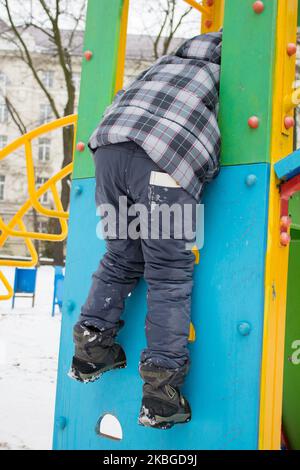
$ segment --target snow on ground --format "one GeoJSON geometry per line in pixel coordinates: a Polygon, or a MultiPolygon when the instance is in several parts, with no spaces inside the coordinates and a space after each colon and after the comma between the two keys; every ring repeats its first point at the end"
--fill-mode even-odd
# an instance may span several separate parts
{"type": "MultiPolygon", "coordinates": [[[[35,307],[31,308],[31,299],[16,299],[15,310],[11,310],[11,301],[0,302],[0,450],[9,449],[29,449],[38,450],[51,449],[55,398],[57,364],[61,318],[59,313],[52,319],[51,314],[54,278],[54,268],[45,266],[39,268],[37,278],[36,300],[35,307]]],[[[13,283],[14,269],[7,268],[3,270],[9,280],[13,283]]]]}

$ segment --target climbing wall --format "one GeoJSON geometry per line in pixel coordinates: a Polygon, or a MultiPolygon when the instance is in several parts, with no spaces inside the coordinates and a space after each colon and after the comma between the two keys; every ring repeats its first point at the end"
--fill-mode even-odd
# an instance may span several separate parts
{"type": "MultiPolygon", "coordinates": [[[[126,325],[119,336],[128,356],[128,368],[107,374],[95,384],[80,385],[67,376],[73,352],[72,329],[88,292],[92,274],[105,250],[104,243],[96,237],[97,220],[94,199],[95,182],[92,161],[86,146],[87,140],[100,118],[102,112],[113,96],[118,75],[118,65],[124,56],[124,29],[126,22],[127,1],[89,0],[85,49],[82,84],[79,115],[78,142],[73,180],[63,313],[55,419],[54,449],[240,449],[279,448],[280,426],[277,415],[270,414],[266,402],[280,415],[282,402],[268,389],[278,364],[275,359],[270,365],[269,358],[275,346],[270,344],[266,331],[273,327],[272,312],[278,308],[278,302],[285,303],[284,289],[281,296],[279,279],[278,296],[270,305],[268,286],[278,282],[265,276],[273,262],[273,252],[282,248],[279,243],[274,249],[271,235],[277,228],[275,178],[272,169],[272,152],[278,156],[278,141],[273,142],[272,107],[278,66],[278,46],[275,40],[278,29],[278,8],[284,8],[283,0],[266,0],[260,9],[250,0],[231,0],[225,2],[220,121],[223,138],[221,175],[208,187],[205,196],[205,244],[199,265],[195,269],[195,281],[192,316],[196,331],[196,340],[191,346],[192,367],[184,390],[191,403],[193,414],[191,422],[167,431],[152,430],[138,426],[137,421],[141,398],[142,384],[138,374],[139,353],[145,345],[144,331],[146,286],[142,282],[127,302],[124,318],[126,325]],[[96,435],[95,428],[98,418],[108,412],[117,417],[123,429],[123,440],[115,441],[96,435]],[[263,386],[268,373],[272,378],[263,386]],[[261,370],[265,363],[269,373],[261,370]]],[[[282,268],[286,275],[288,248],[282,254],[282,268]]],[[[292,141],[292,132],[287,132],[285,136],[289,146],[292,141]]],[[[281,21],[286,20],[288,13],[284,10],[281,21]]],[[[288,6],[296,2],[288,0],[288,6]]],[[[293,10],[289,18],[298,12],[293,10]]]]}

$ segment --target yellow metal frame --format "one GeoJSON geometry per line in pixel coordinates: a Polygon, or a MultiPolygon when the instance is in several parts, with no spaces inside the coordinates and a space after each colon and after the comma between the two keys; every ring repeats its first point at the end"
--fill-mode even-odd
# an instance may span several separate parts
{"type": "MultiPolygon", "coordinates": [[[[63,127],[74,125],[76,134],[77,115],[71,115],[46,124],[22,136],[10,144],[0,151],[0,161],[10,155],[21,147],[25,147],[25,155],[27,174],[29,198],[22,206],[13,217],[7,225],[0,215],[0,249],[2,248],[9,236],[23,238],[31,257],[30,261],[19,261],[0,259],[0,266],[7,266],[30,267],[35,266],[38,261],[38,255],[32,241],[32,239],[57,242],[63,240],[67,237],[68,229],[67,221],[68,213],[64,211],[56,184],[67,176],[72,173],[73,167],[73,163],[71,163],[61,170],[38,189],[36,187],[34,165],[32,150],[32,141],[41,135],[48,133],[63,127]],[[42,216],[58,218],[60,222],[61,230],[61,234],[51,234],[32,232],[27,231],[23,218],[32,207],[42,216]],[[51,191],[55,207],[55,210],[50,210],[44,207],[40,204],[39,200],[47,191],[51,191]],[[19,230],[15,229],[19,226],[19,230]]],[[[0,300],[9,300],[13,295],[13,289],[1,271],[0,272],[0,280],[7,291],[7,294],[0,295],[0,300]]]]}
{"type": "Polygon", "coordinates": [[[224,16],[225,0],[214,0],[212,5],[208,4],[208,0],[203,0],[203,2],[199,3],[195,0],[183,0],[188,4],[197,10],[202,14],[201,27],[201,32],[206,33],[214,31],[217,31],[223,26],[224,16]],[[210,26],[207,26],[207,21],[210,21],[210,26]]]}
{"type": "MultiPolygon", "coordinates": [[[[225,0],[214,0],[214,1],[213,5],[209,8],[210,10],[210,14],[209,16],[203,15],[202,20],[202,33],[206,33],[214,31],[219,31],[223,26],[224,18],[225,0]],[[211,27],[207,27],[205,23],[207,19],[212,21],[212,23],[211,27]]],[[[205,0],[204,4],[205,2],[208,0],[205,0]]]]}
{"type": "Polygon", "coordinates": [[[210,16],[210,11],[209,7],[205,6],[202,2],[202,4],[199,3],[195,0],[183,0],[191,6],[196,9],[203,14],[207,16],[210,16]]]}
{"type": "Polygon", "coordinates": [[[266,259],[265,288],[264,331],[261,377],[260,419],[259,434],[259,450],[280,450],[282,410],[283,371],[286,309],[289,248],[280,246],[280,195],[278,189],[278,185],[273,166],[281,158],[289,154],[293,149],[293,132],[282,132],[282,115],[286,94],[292,92],[292,86],[295,79],[295,66],[296,56],[289,57],[286,50],[288,42],[296,42],[298,0],[278,0],[276,60],[273,107],[273,117],[271,143],[271,179],[270,186],[268,239],[266,259]]]}
{"type": "Polygon", "coordinates": [[[122,14],[121,21],[120,35],[118,53],[117,69],[116,76],[115,91],[116,93],[122,89],[123,85],[126,54],[127,32],[128,21],[129,9],[129,0],[123,0],[122,14]]]}

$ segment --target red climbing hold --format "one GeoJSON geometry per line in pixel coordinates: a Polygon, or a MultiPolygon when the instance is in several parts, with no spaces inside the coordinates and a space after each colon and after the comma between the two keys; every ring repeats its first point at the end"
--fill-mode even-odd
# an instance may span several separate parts
{"type": "Polygon", "coordinates": [[[209,29],[210,28],[211,28],[213,23],[212,20],[206,20],[205,23],[205,27],[209,29]]]}
{"type": "Polygon", "coordinates": [[[297,47],[295,43],[289,43],[287,46],[287,52],[289,56],[291,56],[295,55],[297,51],[297,47]]]}
{"type": "Polygon", "coordinates": [[[288,130],[294,127],[295,125],[295,119],[291,116],[286,116],[284,120],[284,124],[286,129],[288,130]]]}
{"type": "Polygon", "coordinates": [[[93,55],[92,51],[88,50],[84,52],[84,55],[87,61],[90,61],[92,59],[93,55]]]}
{"type": "Polygon", "coordinates": [[[292,222],[290,217],[288,216],[282,216],[281,218],[280,225],[281,229],[283,232],[287,232],[288,231],[290,227],[292,222]]]}
{"type": "Polygon", "coordinates": [[[263,2],[261,1],[255,1],[253,5],[253,9],[256,14],[261,14],[264,10],[265,7],[263,2]]]}
{"type": "Polygon", "coordinates": [[[212,7],[214,4],[214,0],[207,0],[206,3],[206,4],[208,7],[212,7]]]}
{"type": "Polygon", "coordinates": [[[259,118],[257,116],[253,116],[249,118],[248,123],[249,127],[253,129],[257,129],[259,126],[259,118]]]}
{"type": "Polygon", "coordinates": [[[286,247],[290,244],[291,240],[291,239],[290,235],[286,232],[282,232],[280,236],[280,241],[281,245],[286,247]]]}
{"type": "Polygon", "coordinates": [[[85,150],[85,144],[82,142],[78,142],[76,147],[77,151],[82,152],[85,150]]]}

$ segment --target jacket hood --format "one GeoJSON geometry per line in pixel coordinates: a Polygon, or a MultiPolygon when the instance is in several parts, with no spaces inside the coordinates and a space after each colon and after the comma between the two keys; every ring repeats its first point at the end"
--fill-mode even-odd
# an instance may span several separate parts
{"type": "Polygon", "coordinates": [[[176,56],[181,57],[185,59],[198,59],[217,64],[221,63],[222,32],[222,31],[217,32],[199,35],[183,43],[181,47],[177,51],[175,54],[176,56]]]}

